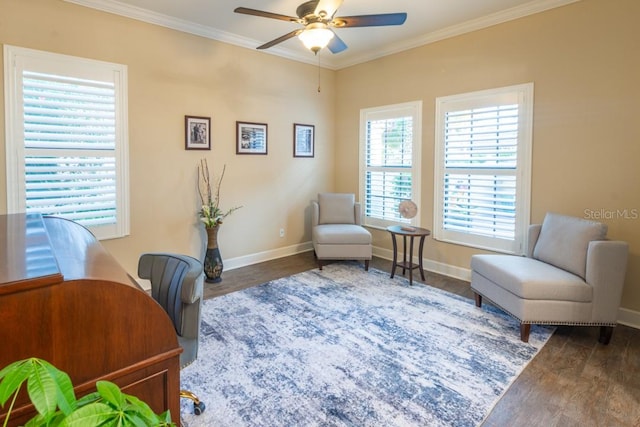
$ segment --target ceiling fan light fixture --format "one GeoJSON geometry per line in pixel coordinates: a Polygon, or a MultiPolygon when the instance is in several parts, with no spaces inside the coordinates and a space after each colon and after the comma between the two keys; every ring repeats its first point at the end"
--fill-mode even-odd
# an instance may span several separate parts
{"type": "Polygon", "coordinates": [[[317,54],[318,51],[326,47],[334,36],[334,32],[327,28],[325,24],[321,23],[311,23],[298,36],[306,48],[317,54]]]}

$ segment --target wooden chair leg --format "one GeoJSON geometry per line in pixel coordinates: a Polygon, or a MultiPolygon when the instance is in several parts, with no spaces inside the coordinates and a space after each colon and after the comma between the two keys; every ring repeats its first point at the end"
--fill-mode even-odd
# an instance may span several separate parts
{"type": "Polygon", "coordinates": [[[322,266],[322,262],[319,258],[318,260],[318,264],[319,270],[322,270],[323,264],[322,266]]]}
{"type": "Polygon", "coordinates": [[[603,344],[604,345],[608,345],[611,339],[613,331],[613,327],[609,326],[601,326],[600,329],[599,340],[598,338],[599,343],[603,344]]]}
{"type": "Polygon", "coordinates": [[[482,295],[481,295],[478,293],[474,292],[475,299],[475,303],[476,307],[481,307],[482,305],[482,295]]]}
{"type": "Polygon", "coordinates": [[[525,324],[521,323],[520,325],[520,329],[521,341],[526,342],[524,343],[528,342],[530,333],[531,325],[532,324],[525,324]]]}
{"type": "Polygon", "coordinates": [[[369,269],[369,260],[365,260],[365,271],[368,271],[369,269]]]}

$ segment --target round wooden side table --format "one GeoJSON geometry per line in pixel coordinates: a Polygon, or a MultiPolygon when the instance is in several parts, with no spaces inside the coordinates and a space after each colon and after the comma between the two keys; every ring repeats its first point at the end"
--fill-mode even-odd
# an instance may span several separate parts
{"type": "Polygon", "coordinates": [[[403,276],[408,268],[409,271],[409,279],[410,285],[412,285],[413,275],[413,269],[419,269],[422,280],[425,280],[423,265],[423,250],[425,238],[432,233],[430,230],[418,227],[394,225],[387,227],[387,231],[391,234],[393,247],[393,261],[391,275],[393,279],[397,267],[401,267],[403,276]],[[402,236],[403,240],[403,260],[400,262],[397,261],[397,236],[402,236]],[[418,264],[412,262],[413,258],[414,237],[419,237],[418,252],[418,264]],[[409,250],[409,256],[407,260],[407,237],[410,237],[409,250]]]}

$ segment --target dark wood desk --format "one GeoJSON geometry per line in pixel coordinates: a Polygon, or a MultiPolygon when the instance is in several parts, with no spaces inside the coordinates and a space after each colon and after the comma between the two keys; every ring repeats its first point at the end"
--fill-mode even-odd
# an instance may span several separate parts
{"type": "Polygon", "coordinates": [[[413,269],[419,269],[422,280],[425,280],[423,265],[423,250],[425,238],[432,233],[431,231],[423,228],[396,225],[387,227],[387,231],[391,234],[393,247],[393,261],[391,275],[393,279],[397,267],[401,267],[403,276],[408,268],[409,272],[409,277],[410,285],[412,285],[413,275],[413,269]],[[402,236],[403,240],[403,260],[400,262],[397,261],[397,236],[402,236]],[[413,258],[414,237],[420,237],[418,248],[418,264],[412,262],[413,258]],[[407,259],[407,237],[410,237],[409,250],[409,256],[407,259]]]}
{"type": "MultiPolygon", "coordinates": [[[[89,231],[76,223],[58,218],[44,218],[39,215],[12,214],[0,216],[0,369],[15,361],[33,357],[45,359],[70,375],[77,398],[95,390],[95,381],[106,380],[116,383],[125,393],[134,395],[146,402],[157,414],[169,409],[173,420],[179,424],[179,356],[181,351],[173,324],[159,304],[143,291],[89,231]]],[[[22,392],[12,411],[8,426],[23,425],[36,411],[22,392]]],[[[2,425],[9,405],[0,409],[0,425],[2,425]]]]}

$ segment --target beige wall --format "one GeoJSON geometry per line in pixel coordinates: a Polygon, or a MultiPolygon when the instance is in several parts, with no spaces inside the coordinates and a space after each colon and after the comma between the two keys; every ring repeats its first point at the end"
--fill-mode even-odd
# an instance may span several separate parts
{"type": "MultiPolygon", "coordinates": [[[[120,63],[128,66],[131,206],[131,233],[129,237],[103,242],[128,272],[135,273],[138,255],[145,251],[170,250],[199,256],[204,239],[197,217],[196,167],[201,157],[206,157],[213,172],[219,174],[224,163],[227,169],[222,188],[222,207],[244,206],[226,220],[219,235],[222,254],[225,260],[291,246],[311,240],[304,214],[310,200],[319,191],[331,190],[333,185],[334,72],[323,71],[321,93],[317,94],[318,68],[247,49],[241,48],[55,0],[3,0],[0,4],[0,43],[120,63]],[[268,123],[268,156],[235,155],[235,120],[268,123]],[[184,115],[212,117],[212,151],[184,151],[184,115]],[[293,122],[316,125],[315,159],[292,158],[293,122]],[[285,228],[285,238],[279,238],[279,228],[285,228]]],[[[4,173],[0,173],[0,213],[6,213],[6,183],[4,173]]],[[[3,102],[0,107],[0,132],[4,135],[3,102]]],[[[4,171],[5,149],[0,148],[0,163],[4,171]]]]}
{"type": "MultiPolygon", "coordinates": [[[[640,311],[640,221],[631,211],[635,209],[640,213],[640,129],[638,125],[640,90],[640,27],[637,22],[640,15],[640,3],[636,0],[584,0],[574,4],[425,46],[346,69],[337,72],[337,94],[336,172],[337,188],[342,191],[358,191],[358,117],[361,108],[417,100],[423,100],[422,187],[420,217],[423,227],[432,228],[435,101],[435,97],[529,82],[535,83],[531,222],[540,222],[548,210],[585,218],[591,211],[611,213],[626,209],[629,215],[603,219],[609,226],[609,238],[629,241],[630,256],[622,306],[629,309],[640,311]]],[[[470,256],[480,250],[430,240],[425,247],[426,257],[433,261],[469,269],[470,256]]],[[[376,246],[391,247],[387,233],[376,231],[374,237],[376,246]]]]}

